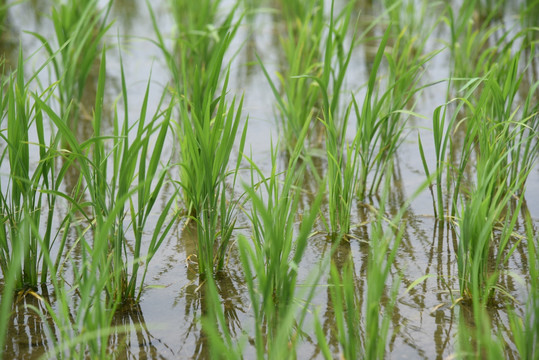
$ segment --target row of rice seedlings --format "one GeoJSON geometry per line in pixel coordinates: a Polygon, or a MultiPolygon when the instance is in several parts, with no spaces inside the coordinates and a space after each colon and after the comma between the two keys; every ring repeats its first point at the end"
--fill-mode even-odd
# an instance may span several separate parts
{"type": "Polygon", "coordinates": [[[39,33],[31,33],[41,41],[48,54],[53,65],[54,74],[58,83],[58,98],[60,109],[60,117],[65,118],[70,129],[76,129],[80,116],[86,112],[86,116],[91,117],[90,109],[81,109],[81,103],[85,90],[87,80],[99,56],[101,40],[113,23],[108,23],[108,15],[111,7],[112,1],[103,9],[99,8],[98,0],[79,0],[66,2],[56,2],[52,9],[51,17],[54,27],[57,45],[56,50],[49,40],[39,33]]]}
{"type": "MultiPolygon", "coordinates": [[[[204,54],[197,54],[202,49],[197,47],[193,53],[183,48],[190,46],[180,47],[182,62],[178,65],[173,55],[166,48],[153,14],[152,18],[158,39],[158,44],[167,59],[167,63],[172,73],[179,106],[179,118],[177,129],[180,145],[180,178],[179,183],[189,215],[197,221],[198,237],[198,272],[205,275],[212,274],[215,266],[217,270],[222,269],[233,227],[235,206],[231,206],[227,198],[226,180],[229,174],[234,174],[233,183],[235,183],[241,158],[237,161],[235,170],[228,172],[228,163],[238,134],[242,111],[243,99],[238,100],[237,106],[235,97],[229,105],[226,98],[229,77],[228,72],[222,85],[220,83],[223,58],[237,30],[239,22],[233,23],[235,8],[232,9],[219,31],[219,41],[204,35],[196,44],[202,47],[204,54]],[[220,94],[217,90],[220,85],[223,89],[220,94]]],[[[242,153],[247,129],[247,121],[243,129],[238,152],[242,153]]],[[[183,28],[187,32],[198,30],[193,28],[183,28]]],[[[184,16],[198,17],[193,12],[184,16]]],[[[205,6],[213,6],[210,1],[205,6]]],[[[206,26],[213,25],[206,22],[206,26]]]]}

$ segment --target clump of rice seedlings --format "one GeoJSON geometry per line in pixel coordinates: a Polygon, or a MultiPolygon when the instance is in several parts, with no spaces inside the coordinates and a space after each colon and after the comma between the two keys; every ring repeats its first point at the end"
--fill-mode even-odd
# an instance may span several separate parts
{"type": "Polygon", "coordinates": [[[391,26],[386,30],[376,53],[367,86],[367,93],[360,108],[354,96],[352,104],[357,121],[356,129],[358,141],[356,147],[360,157],[360,166],[357,192],[359,199],[363,199],[378,192],[383,176],[383,170],[398,148],[405,123],[401,115],[411,113],[407,108],[414,94],[423,89],[418,83],[423,66],[436,52],[431,53],[423,56],[418,53],[409,60],[411,50],[410,46],[395,46],[394,49],[399,49],[395,54],[386,54],[390,70],[385,91],[380,95],[378,75],[391,30],[391,26]]]}
{"type": "MultiPolygon", "coordinates": [[[[521,111],[515,103],[524,74],[523,72],[519,72],[519,63],[521,59],[521,50],[514,54],[507,51],[502,59],[492,67],[490,78],[483,93],[490,94],[490,98],[484,107],[488,117],[498,124],[496,138],[505,142],[510,150],[505,155],[509,173],[507,179],[509,183],[519,182],[522,186],[516,191],[521,194],[529,173],[532,169],[539,154],[539,144],[537,140],[539,136],[539,105],[533,105],[534,99],[538,95],[539,82],[532,84],[525,99],[521,111]]],[[[530,57],[528,64],[532,61],[530,57]]]]}
{"type": "MultiPolygon", "coordinates": [[[[58,85],[58,99],[60,107],[60,116],[68,121],[68,126],[72,129],[76,129],[81,112],[81,101],[83,97],[88,77],[94,67],[95,63],[99,56],[101,40],[112,24],[107,21],[112,1],[103,9],[99,9],[97,0],[78,0],[66,2],[56,1],[52,9],[52,20],[54,27],[57,45],[56,50],[49,40],[37,33],[31,33],[42,42],[50,57],[58,85]]],[[[90,109],[83,109],[89,113],[90,109]]]]}
{"type": "Polygon", "coordinates": [[[317,122],[312,121],[317,117],[321,116],[329,122],[327,114],[331,112],[334,120],[338,120],[337,114],[344,77],[351,57],[352,49],[355,43],[354,39],[346,46],[345,41],[350,24],[353,2],[344,7],[340,14],[334,15],[334,1],[331,2],[331,9],[329,17],[329,24],[324,15],[324,3],[310,1],[306,3],[298,1],[291,1],[282,3],[287,30],[287,34],[281,40],[286,57],[288,67],[278,75],[284,94],[279,91],[261,61],[259,60],[273,93],[276,98],[280,114],[281,125],[285,139],[285,145],[292,151],[305,124],[309,124],[311,134],[308,139],[315,143],[321,140],[315,138],[315,134],[322,135],[316,129],[317,122]]]}
{"type": "MultiPolygon", "coordinates": [[[[198,118],[198,112],[189,112],[189,103],[187,99],[182,99],[180,105],[181,111],[179,129],[180,134],[181,166],[180,184],[189,202],[190,212],[197,222],[198,236],[198,253],[199,273],[206,275],[212,274],[215,264],[219,270],[223,268],[224,261],[235,220],[232,213],[236,207],[227,201],[227,188],[226,179],[233,173],[233,188],[239,168],[241,157],[238,158],[235,168],[229,172],[228,165],[241,121],[243,98],[236,106],[236,99],[232,100],[230,106],[225,99],[225,94],[228,83],[228,73],[223,91],[213,115],[210,111],[210,103],[208,102],[202,118],[198,118]]],[[[245,123],[238,151],[242,153],[246,135],[247,123],[245,123]]]]}
{"type": "MultiPolygon", "coordinates": [[[[303,147],[298,142],[284,175],[277,172],[277,150],[272,149],[272,173],[267,177],[252,162],[252,186],[245,189],[252,204],[250,219],[253,226],[252,242],[242,236],[238,242],[242,266],[245,275],[255,322],[255,345],[257,355],[260,359],[267,353],[269,358],[278,358],[277,354],[283,354],[283,350],[271,345],[290,341],[293,345],[295,341],[290,331],[283,332],[282,326],[290,330],[295,314],[290,312],[296,292],[298,270],[315,220],[317,216],[322,196],[320,192],[308,212],[304,214],[297,229],[299,190],[296,186],[300,180],[304,165],[300,166],[298,160],[303,147]],[[254,182],[255,174],[262,178],[261,182],[254,182]]],[[[307,131],[306,125],[299,140],[305,138],[307,131]]]]}
{"type": "MultiPolygon", "coordinates": [[[[442,221],[449,215],[454,215],[457,210],[457,200],[460,194],[460,188],[464,172],[468,165],[472,152],[472,148],[475,138],[475,131],[468,131],[463,142],[462,148],[458,149],[460,152],[460,160],[458,166],[453,166],[450,160],[455,157],[451,138],[454,134],[458,126],[462,121],[460,118],[461,111],[465,105],[469,104],[469,100],[477,89],[481,84],[481,79],[470,80],[470,81],[458,91],[462,94],[458,99],[452,99],[445,104],[439,106],[434,110],[432,119],[433,127],[433,136],[436,165],[434,173],[430,171],[426,160],[421,139],[422,138],[418,137],[419,150],[423,165],[427,178],[434,177],[436,181],[431,187],[434,185],[436,189],[435,204],[434,208],[435,216],[442,221]],[[446,182],[444,191],[444,173],[446,182]],[[453,194],[452,203],[450,197],[452,192],[453,194]]],[[[449,82],[447,93],[452,83],[449,82]]]]}
{"type": "Polygon", "coordinates": [[[349,233],[351,224],[351,211],[356,189],[359,167],[359,155],[355,148],[358,141],[357,135],[350,145],[345,141],[347,125],[351,110],[349,106],[344,118],[344,122],[340,126],[340,131],[335,124],[331,112],[327,112],[328,121],[321,120],[326,128],[326,151],[328,160],[327,171],[327,180],[329,192],[329,224],[330,232],[334,234],[339,234],[339,238],[343,235],[349,233]]]}
{"type": "Polygon", "coordinates": [[[478,136],[479,153],[476,166],[477,170],[475,188],[471,190],[471,194],[464,207],[459,224],[458,268],[460,289],[462,297],[466,299],[477,297],[484,305],[493,299],[494,291],[498,287],[497,280],[504,264],[507,260],[504,251],[507,247],[515,225],[522,199],[519,200],[515,210],[506,209],[510,199],[521,187],[524,177],[509,179],[508,165],[506,159],[508,150],[507,145],[514,136],[512,132],[508,131],[509,123],[496,123],[488,119],[484,121],[483,110],[486,104],[480,101],[476,110],[477,118],[472,126],[478,126],[477,131],[469,130],[478,136]],[[502,220],[505,212],[507,212],[499,238],[495,239],[494,229],[498,222],[502,220]],[[496,247],[494,265],[490,259],[496,247]]]}
{"type": "MultiPolygon", "coordinates": [[[[190,69],[184,60],[179,66],[173,56],[166,48],[152,12],[152,19],[158,39],[158,44],[166,57],[169,67],[172,72],[178,97],[179,111],[179,119],[177,129],[180,145],[180,184],[185,205],[189,216],[196,220],[198,232],[198,268],[201,275],[213,274],[215,264],[217,269],[223,269],[225,256],[235,222],[233,214],[236,207],[227,200],[227,191],[226,180],[229,174],[234,174],[233,184],[235,182],[241,158],[239,156],[235,171],[228,172],[229,159],[237,137],[242,113],[243,99],[238,101],[234,98],[229,105],[225,97],[228,87],[228,71],[222,86],[220,83],[223,58],[237,30],[239,23],[233,23],[234,8],[221,28],[219,41],[215,42],[209,38],[200,41],[212,41],[211,49],[203,60],[204,66],[194,63],[190,69]],[[220,85],[223,89],[219,94],[218,90],[220,85]]],[[[247,127],[246,121],[239,146],[239,152],[242,153],[247,127]]]]}
{"type": "Polygon", "coordinates": [[[283,94],[278,90],[277,85],[273,80],[260,60],[259,61],[270,85],[278,105],[280,120],[285,139],[285,146],[293,149],[303,128],[306,123],[314,125],[315,111],[320,94],[320,87],[307,75],[318,76],[320,71],[320,55],[322,40],[322,35],[325,24],[324,9],[318,2],[310,0],[304,3],[298,1],[282,2],[287,31],[285,36],[281,39],[282,46],[286,56],[287,68],[283,70],[282,74],[278,74],[279,80],[283,89],[283,94]]]}
{"type": "Polygon", "coordinates": [[[485,21],[479,24],[474,19],[476,0],[463,3],[459,10],[458,14],[454,14],[452,7],[448,4],[447,9],[448,17],[447,21],[449,25],[451,34],[451,41],[449,45],[451,51],[452,69],[452,77],[459,79],[469,79],[475,77],[481,77],[485,75],[493,64],[497,61],[499,54],[503,54],[506,49],[514,40],[509,38],[509,31],[504,31],[502,35],[498,38],[494,35],[502,29],[502,25],[495,25],[491,24],[491,20],[495,13],[491,11],[485,21]]]}
{"type": "MultiPolygon", "coordinates": [[[[158,218],[145,255],[142,251],[143,234],[165,181],[167,171],[158,171],[161,164],[165,140],[169,130],[172,113],[172,104],[162,109],[163,96],[155,114],[148,120],[147,111],[149,92],[149,81],[142,104],[135,135],[130,142],[131,123],[128,118],[128,99],[123,64],[121,68],[122,88],[122,95],[124,106],[124,121],[120,129],[117,113],[114,122],[112,155],[113,163],[111,180],[108,184],[111,199],[109,208],[119,205],[120,209],[117,219],[117,229],[114,229],[114,240],[111,247],[114,254],[115,275],[121,275],[114,281],[116,288],[114,298],[139,302],[148,265],[163,241],[174,222],[166,217],[173,204],[173,198],[166,202],[158,218]],[[122,203],[127,195],[129,199],[129,223],[134,239],[134,252],[130,255],[125,244],[127,231],[123,227],[126,217],[122,203]],[[141,263],[143,263],[143,274],[139,284],[137,280],[141,263]],[[136,184],[134,194],[132,185],[136,184]],[[131,265],[131,272],[126,270],[131,265]]],[[[108,163],[104,161],[100,172],[106,176],[108,163]]],[[[100,85],[104,84],[105,78],[100,76],[100,85]]],[[[101,147],[101,160],[106,155],[101,147]]],[[[98,118],[96,113],[94,124],[98,126],[98,118]]],[[[98,135],[101,130],[96,126],[95,130],[98,135]]]]}
{"type": "MultiPolygon", "coordinates": [[[[107,256],[110,234],[114,228],[114,223],[121,206],[116,206],[105,221],[98,221],[98,225],[94,229],[94,236],[91,240],[86,237],[86,231],[79,231],[77,241],[81,246],[81,262],[80,267],[74,267],[74,283],[68,288],[62,278],[50,277],[55,293],[55,303],[51,304],[44,299],[40,299],[44,304],[47,312],[45,313],[34,307],[30,306],[36,313],[40,315],[52,342],[52,349],[46,354],[46,358],[70,359],[101,358],[108,358],[113,356],[115,349],[109,348],[109,335],[128,330],[112,328],[112,320],[119,303],[119,299],[113,299],[106,295],[108,288],[114,277],[111,257],[107,256]]],[[[53,267],[52,260],[47,254],[44,259],[53,267]]],[[[35,225],[32,229],[39,237],[35,225]]]]}
{"type": "Polygon", "coordinates": [[[30,95],[29,85],[37,74],[39,69],[26,83],[24,79],[22,50],[19,50],[18,70],[9,77],[5,88],[6,94],[2,101],[3,111],[7,118],[6,129],[0,136],[7,146],[0,159],[4,160],[7,154],[9,165],[9,180],[0,195],[0,212],[2,216],[0,227],[0,267],[3,274],[7,273],[15,242],[20,237],[16,236],[32,223],[42,225],[43,237],[41,242],[26,228],[28,236],[23,258],[21,271],[16,277],[16,288],[30,287],[35,288],[40,283],[46,283],[49,271],[54,272],[43,260],[44,253],[49,253],[55,238],[53,232],[53,218],[58,188],[67,167],[63,166],[58,173],[54,159],[57,155],[58,138],[54,135],[47,141],[45,137],[43,112],[41,108],[30,100],[32,96],[38,97],[37,93],[30,95]],[[30,153],[35,145],[39,153],[39,161],[35,167],[30,163],[30,153]],[[36,131],[38,143],[32,145],[29,141],[29,136],[36,131]],[[24,221],[24,216],[31,216],[31,222],[24,221]]]}
{"type": "Polygon", "coordinates": [[[176,23],[178,33],[176,39],[175,48],[175,54],[169,53],[165,48],[157,26],[153,23],[162,49],[165,53],[169,67],[172,72],[174,79],[175,90],[179,96],[187,98],[192,104],[192,111],[200,111],[197,115],[201,118],[206,108],[205,101],[213,102],[217,93],[224,56],[241,23],[241,19],[235,20],[237,5],[232,7],[221,24],[217,24],[217,14],[220,9],[221,1],[203,0],[199,2],[194,2],[189,0],[171,1],[172,9],[176,23]]]}
{"type": "Polygon", "coordinates": [[[165,138],[167,134],[172,110],[170,106],[163,111],[159,108],[156,114],[147,122],[148,87],[142,106],[134,138],[129,142],[131,125],[127,116],[127,91],[122,68],[122,88],[125,111],[124,122],[121,129],[116,115],[112,139],[112,151],[107,153],[105,143],[108,138],[102,135],[102,119],[105,82],[106,57],[104,50],[101,57],[101,63],[93,122],[94,136],[90,139],[79,144],[74,134],[58,115],[38,97],[36,101],[52,120],[62,138],[66,141],[72,151],[63,153],[67,163],[76,163],[80,172],[80,182],[76,192],[89,194],[90,200],[80,205],[77,200],[78,193],[73,196],[63,195],[73,207],[81,212],[88,222],[94,236],[99,228],[109,221],[113,221],[112,225],[106,225],[110,232],[105,238],[111,241],[102,250],[102,263],[112,269],[114,276],[107,283],[107,295],[115,301],[138,301],[142,290],[142,285],[148,264],[171,228],[172,222],[167,222],[167,214],[173,203],[173,198],[166,203],[158,219],[146,255],[142,253],[143,232],[164,182],[166,173],[158,172],[165,138]],[[128,228],[133,232],[134,250],[132,254],[128,251],[127,237],[128,228]],[[140,284],[137,280],[141,261],[145,263],[143,275],[140,284]],[[129,214],[127,227],[125,208],[125,203],[129,203],[129,214]],[[107,176],[109,167],[113,172],[112,177],[107,176]]]}

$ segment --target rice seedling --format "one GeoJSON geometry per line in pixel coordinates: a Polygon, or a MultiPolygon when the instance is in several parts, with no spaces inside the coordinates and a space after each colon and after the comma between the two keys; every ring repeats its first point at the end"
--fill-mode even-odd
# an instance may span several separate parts
{"type": "Polygon", "coordinates": [[[88,77],[99,57],[100,45],[102,39],[112,24],[107,22],[108,16],[112,3],[111,1],[104,9],[99,9],[98,0],[78,0],[65,3],[56,1],[52,9],[51,17],[54,27],[57,45],[56,50],[49,40],[40,34],[33,32],[32,35],[39,39],[47,51],[52,63],[55,76],[58,83],[58,100],[60,108],[60,116],[68,121],[69,128],[76,130],[81,110],[90,113],[90,109],[81,109],[81,102],[85,89],[88,77]]]}
{"type": "Polygon", "coordinates": [[[339,133],[338,134],[331,113],[329,115],[329,123],[323,122],[326,128],[326,151],[328,159],[327,174],[327,180],[329,192],[329,226],[331,233],[340,235],[349,233],[351,224],[351,212],[357,181],[359,166],[359,157],[358,153],[354,148],[358,141],[357,135],[352,144],[346,144],[345,139],[348,119],[350,115],[351,107],[349,107],[339,133]]]}

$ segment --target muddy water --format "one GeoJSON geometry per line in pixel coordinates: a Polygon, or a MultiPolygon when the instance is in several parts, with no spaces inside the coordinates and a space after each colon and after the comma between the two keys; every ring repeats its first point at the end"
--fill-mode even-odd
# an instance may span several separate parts
{"type": "MultiPolygon", "coordinates": [[[[454,353],[460,311],[469,311],[465,306],[451,308],[452,298],[458,296],[457,266],[456,261],[457,238],[452,224],[441,224],[434,219],[432,197],[426,190],[413,203],[406,215],[406,231],[388,281],[394,281],[402,273],[402,286],[392,322],[393,332],[388,345],[389,357],[403,359],[433,358],[442,359],[454,353]],[[414,281],[427,274],[435,274],[407,293],[403,290],[414,281]]],[[[118,311],[114,325],[131,324],[140,330],[129,333],[113,335],[110,344],[120,349],[120,358],[154,359],[203,358],[208,356],[208,347],[198,322],[203,310],[203,301],[195,266],[188,261],[189,256],[196,253],[194,229],[182,222],[175,227],[150,264],[146,290],[138,307],[118,311]]],[[[264,170],[269,170],[271,143],[279,138],[273,94],[257,62],[255,53],[263,60],[270,73],[278,71],[282,65],[279,37],[284,28],[274,12],[264,11],[245,19],[229,53],[241,48],[231,65],[231,94],[245,94],[244,114],[250,114],[247,144],[257,165],[264,170]]],[[[116,0],[110,16],[116,20],[105,41],[111,46],[107,61],[109,106],[120,92],[118,42],[122,50],[130,101],[130,117],[136,120],[139,110],[137,104],[142,98],[151,72],[151,106],[155,107],[170,76],[159,49],[147,40],[155,38],[145,0],[116,0]]],[[[394,213],[425,179],[417,145],[417,131],[421,133],[429,165],[433,166],[435,161],[429,120],[414,118],[408,121],[405,137],[396,157],[388,213],[394,213]]],[[[34,359],[50,350],[50,338],[55,332],[51,322],[44,321],[25,305],[32,305],[44,311],[42,303],[30,295],[17,303],[8,335],[6,358],[34,359]]],[[[28,1],[10,10],[0,47],[5,54],[8,63],[16,63],[19,38],[27,56],[40,47],[37,40],[21,31],[31,30],[52,39],[51,21],[45,16],[51,5],[46,1],[28,1]]],[[[238,335],[252,328],[253,321],[245,283],[236,253],[232,252],[228,268],[217,276],[217,284],[231,330],[238,335]]],[[[371,236],[368,223],[373,216],[364,203],[356,202],[353,211],[353,224],[360,224],[354,228],[350,241],[341,244],[332,259],[338,264],[350,255],[354,260],[354,272],[362,303],[366,302],[366,279],[368,246],[371,236]]],[[[354,53],[346,81],[346,91],[362,94],[361,86],[367,81],[374,54],[373,43],[360,45],[354,53]]],[[[319,223],[300,266],[300,285],[310,285],[309,276],[332,245],[319,223]]],[[[312,304],[320,309],[320,319],[333,351],[338,354],[335,318],[324,277],[317,290],[312,304]]],[[[446,84],[440,84],[429,88],[417,98],[416,112],[430,117],[434,108],[445,102],[446,84]]],[[[428,63],[422,82],[428,84],[448,77],[449,51],[445,50],[428,63]]],[[[526,204],[537,226],[539,220],[539,167],[535,166],[527,182],[526,204]]],[[[301,358],[320,358],[310,318],[307,322],[305,337],[298,349],[301,358]]],[[[163,34],[169,34],[174,26],[165,1],[151,1],[163,34]]],[[[526,252],[520,246],[508,263],[509,271],[525,278],[527,274],[526,252]]],[[[504,308],[490,310],[494,328],[510,339],[509,323],[504,308]]],[[[500,283],[518,300],[525,301],[525,289],[511,276],[503,275],[500,283]]],[[[441,47],[439,39],[450,39],[447,30],[436,30],[428,43],[427,52],[441,47]]],[[[362,5],[360,26],[365,26],[373,7],[365,1],[362,5]]],[[[509,6],[504,21],[511,23],[519,6],[509,6]]],[[[537,80],[539,68],[537,62],[525,81],[532,83],[537,80]]],[[[28,72],[43,60],[38,53],[27,65],[28,72]]],[[[245,234],[249,225],[246,217],[240,214],[239,225],[245,234]]],[[[54,296],[44,288],[39,294],[54,304],[54,296]]],[[[90,124],[81,124],[81,137],[89,136],[90,124]]],[[[317,191],[314,180],[306,179],[305,187],[317,191]]],[[[302,202],[306,209],[314,196],[306,194],[302,202]]],[[[247,341],[246,358],[255,356],[247,341]]],[[[317,159],[321,171],[325,166],[325,159],[317,159]]],[[[366,201],[376,207],[379,199],[373,198],[366,201]]],[[[509,339],[509,355],[514,354],[514,346],[509,339]]],[[[174,140],[170,139],[169,154],[174,151],[174,140]]],[[[523,232],[523,225],[520,219],[516,230],[523,232]]],[[[380,34],[384,29],[375,28],[374,33],[380,34]]],[[[90,85],[97,80],[95,75],[89,81],[90,85]]],[[[65,187],[72,186],[68,176],[65,187]]],[[[167,197],[166,191],[163,195],[163,204],[167,197]]]]}

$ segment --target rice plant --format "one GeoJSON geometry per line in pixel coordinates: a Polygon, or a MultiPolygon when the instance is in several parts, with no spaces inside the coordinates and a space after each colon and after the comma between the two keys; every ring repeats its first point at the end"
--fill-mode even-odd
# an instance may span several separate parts
{"type": "Polygon", "coordinates": [[[276,87],[266,72],[266,76],[271,85],[278,102],[281,115],[281,125],[287,142],[293,148],[305,123],[313,123],[313,119],[316,115],[316,109],[320,94],[320,90],[311,79],[300,76],[309,75],[317,76],[320,71],[320,65],[319,61],[321,49],[323,28],[325,23],[323,5],[315,1],[309,1],[304,4],[297,1],[283,2],[283,10],[287,31],[286,36],[280,40],[285,54],[288,68],[283,70],[283,74],[279,76],[285,95],[283,96],[277,93],[276,87]]]}
{"type": "Polygon", "coordinates": [[[9,78],[3,104],[5,113],[7,130],[0,135],[7,145],[7,149],[2,153],[2,160],[7,156],[9,163],[9,180],[5,189],[1,191],[0,204],[2,219],[0,230],[0,267],[3,274],[7,274],[9,265],[15,246],[14,242],[21,238],[16,234],[23,231],[27,236],[21,271],[16,277],[16,288],[28,287],[35,288],[38,284],[47,282],[49,271],[54,272],[43,260],[44,253],[49,253],[55,238],[53,219],[57,195],[55,194],[62,180],[65,166],[57,174],[54,159],[57,155],[58,138],[53,135],[47,141],[44,129],[44,118],[42,109],[30,100],[38,94],[31,94],[29,87],[36,74],[26,82],[24,78],[22,48],[19,52],[18,69],[9,78]],[[32,223],[45,225],[41,244],[32,231],[22,229],[32,223]],[[30,166],[30,153],[36,146],[40,160],[37,166],[30,166]],[[37,134],[38,144],[30,144],[29,137],[35,130],[37,134]],[[24,216],[30,216],[32,221],[24,221],[24,216]]]}
{"type": "MultiPolygon", "coordinates": [[[[459,4],[408,0],[356,1],[219,0],[146,2],[149,18],[138,4],[127,16],[140,22],[141,27],[117,27],[123,51],[110,56],[121,45],[105,42],[119,9],[129,2],[52,0],[48,3],[33,1],[10,8],[0,47],[15,69],[4,66],[0,80],[0,357],[85,358],[116,358],[126,356],[184,356],[185,351],[208,358],[380,358],[404,356],[422,358],[536,358],[538,341],[536,195],[539,118],[536,44],[538,1],[475,0],[459,4]],[[436,209],[431,213],[428,194],[406,194],[423,177],[421,167],[427,176],[419,192],[430,185],[436,209]],[[131,36],[147,36],[147,27],[154,27],[150,47],[129,47],[131,36]],[[424,130],[417,142],[408,135],[417,128],[424,130]],[[281,131],[278,141],[270,143],[269,132],[281,131]],[[141,72],[153,60],[153,75],[141,72]],[[35,33],[18,35],[31,27],[35,33]],[[409,288],[401,298],[402,283],[409,288]],[[276,103],[274,113],[267,99],[276,103]]],[[[20,1],[0,1],[0,22],[8,7],[20,1]]]]}
{"type": "MultiPolygon", "coordinates": [[[[101,63],[93,121],[94,137],[80,144],[74,134],[57,114],[39,98],[34,99],[58,128],[58,132],[71,148],[70,152],[64,154],[67,163],[76,163],[80,171],[80,175],[86,186],[78,190],[89,193],[90,201],[83,206],[90,206],[90,213],[86,213],[75,197],[64,195],[75,208],[82,211],[94,231],[110,220],[112,213],[116,210],[115,221],[110,227],[110,244],[102,251],[103,261],[111,255],[113,260],[111,266],[115,275],[107,288],[108,294],[113,299],[138,301],[143,284],[137,284],[140,262],[145,261],[144,274],[151,259],[162,242],[172,224],[166,217],[173,203],[172,199],[168,201],[157,221],[155,230],[145,255],[141,252],[142,234],[165,179],[166,173],[157,171],[160,164],[164,141],[169,128],[171,113],[170,105],[164,112],[160,110],[146,123],[148,88],[142,106],[136,134],[132,142],[129,142],[130,122],[126,114],[121,129],[116,115],[112,141],[113,145],[111,153],[107,153],[101,127],[105,84],[106,80],[106,56],[103,50],[101,58],[101,63]],[[129,254],[126,247],[126,229],[132,228],[135,246],[133,255],[129,254]],[[125,227],[126,214],[124,212],[126,202],[129,202],[130,216],[130,226],[125,227]],[[108,171],[111,161],[113,173],[109,180],[108,171]],[[157,133],[155,142],[150,150],[153,134],[157,133]],[[162,117],[162,123],[157,127],[157,121],[162,117]],[[131,265],[131,274],[127,269],[131,265]]],[[[128,104],[125,78],[122,84],[124,105],[128,104]]]]}
{"type": "MultiPolygon", "coordinates": [[[[173,75],[175,90],[180,97],[185,97],[191,103],[192,111],[196,111],[199,118],[203,116],[207,100],[214,104],[220,82],[224,56],[241,23],[241,19],[235,19],[237,6],[233,6],[228,12],[223,23],[217,23],[217,14],[220,9],[221,1],[204,0],[200,2],[194,2],[185,0],[171,2],[172,9],[178,32],[174,52],[167,52],[156,22],[154,26],[159,40],[159,44],[167,60],[168,65],[173,75]]],[[[212,105],[211,110],[215,110],[212,105]]]]}
{"type": "Polygon", "coordinates": [[[471,190],[470,199],[466,201],[459,225],[459,231],[460,237],[457,257],[461,295],[465,298],[476,296],[482,303],[486,303],[492,299],[494,291],[497,287],[497,280],[499,272],[507,258],[503,254],[509,242],[519,211],[522,199],[518,203],[516,209],[507,209],[508,203],[511,198],[522,185],[523,178],[508,179],[508,166],[505,159],[508,149],[504,137],[495,138],[499,133],[497,129],[500,125],[487,122],[480,122],[479,139],[480,154],[476,165],[477,171],[475,188],[471,190]],[[494,240],[494,229],[498,221],[502,221],[503,227],[499,239],[494,240]],[[490,259],[494,247],[496,250],[493,271],[490,259]],[[504,221],[501,215],[508,211],[504,221]]]}
{"type": "MultiPolygon", "coordinates": [[[[204,275],[213,274],[214,264],[218,270],[224,267],[224,259],[235,221],[233,216],[234,208],[227,199],[227,184],[229,159],[237,137],[242,114],[243,98],[236,103],[236,98],[229,104],[225,98],[228,86],[228,71],[222,84],[220,84],[224,56],[238,27],[239,23],[233,23],[235,9],[234,7],[221,27],[219,41],[214,42],[213,38],[201,38],[205,54],[203,67],[196,63],[192,63],[192,68],[188,67],[187,54],[182,55],[183,60],[179,66],[173,56],[166,48],[152,12],[153,25],[158,37],[158,44],[167,59],[167,63],[172,73],[179,104],[179,119],[177,128],[180,145],[180,184],[187,214],[196,220],[198,231],[198,251],[199,273],[204,275]],[[222,86],[223,90],[219,94],[218,87],[222,86]]],[[[239,147],[239,153],[243,151],[247,126],[245,122],[239,147]]],[[[238,158],[233,174],[237,174],[241,158],[238,158]]],[[[206,6],[213,6],[209,1],[206,6]]],[[[237,178],[233,176],[233,184],[237,178]]]]}
{"type": "Polygon", "coordinates": [[[416,55],[410,63],[408,59],[412,53],[409,45],[402,48],[395,46],[399,51],[391,55],[385,54],[389,64],[390,72],[385,91],[380,94],[379,71],[391,31],[391,26],[386,29],[379,45],[374,59],[367,86],[367,93],[360,108],[355,96],[352,101],[353,108],[357,122],[356,128],[358,141],[356,150],[360,157],[360,164],[357,194],[360,200],[377,193],[383,178],[383,170],[397,150],[402,140],[401,136],[404,129],[405,122],[402,118],[403,114],[412,113],[405,108],[415,94],[422,90],[423,86],[418,85],[422,65],[432,57],[436,52],[425,55],[416,55]]]}
{"type": "MultiPolygon", "coordinates": [[[[214,265],[217,265],[217,269],[222,269],[224,260],[234,223],[233,215],[234,207],[227,199],[227,185],[226,181],[229,175],[228,164],[238,131],[242,112],[242,99],[236,107],[235,99],[228,105],[223,91],[214,114],[210,113],[209,102],[202,118],[198,118],[195,112],[188,113],[188,101],[183,99],[181,104],[180,135],[180,148],[182,153],[180,184],[189,201],[189,207],[197,222],[198,228],[198,253],[199,273],[207,275],[213,273],[214,265]]],[[[243,150],[247,127],[245,122],[239,147],[240,154],[243,150]]],[[[238,158],[235,169],[230,174],[234,174],[232,187],[235,182],[241,158],[238,158]]],[[[224,84],[225,90],[228,83],[228,75],[224,84]]]]}

